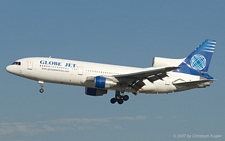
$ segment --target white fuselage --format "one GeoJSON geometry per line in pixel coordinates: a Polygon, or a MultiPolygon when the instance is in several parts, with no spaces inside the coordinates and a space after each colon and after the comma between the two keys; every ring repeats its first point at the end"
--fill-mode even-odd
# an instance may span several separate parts
{"type": "MultiPolygon", "coordinates": [[[[30,79],[39,81],[62,84],[74,85],[94,88],[94,84],[90,81],[87,81],[87,78],[93,76],[93,77],[98,76],[107,76],[109,77],[114,75],[118,75],[132,73],[149,70],[157,68],[156,67],[146,68],[140,68],[123,66],[104,64],[80,61],[51,58],[34,57],[30,58],[25,58],[17,60],[16,62],[20,62],[20,64],[15,64],[7,66],[7,71],[16,75],[30,79]]],[[[172,84],[175,82],[183,82],[199,80],[201,78],[198,76],[175,72],[167,72],[168,77],[163,78],[162,80],[160,79],[152,83],[146,79],[146,80],[142,81],[146,84],[138,91],[141,93],[166,93],[180,91],[194,88],[192,87],[178,87],[172,84]]],[[[120,86],[116,86],[108,89],[113,90],[120,90],[120,86]]],[[[127,88],[125,91],[129,92],[133,92],[132,90],[127,88]]]]}

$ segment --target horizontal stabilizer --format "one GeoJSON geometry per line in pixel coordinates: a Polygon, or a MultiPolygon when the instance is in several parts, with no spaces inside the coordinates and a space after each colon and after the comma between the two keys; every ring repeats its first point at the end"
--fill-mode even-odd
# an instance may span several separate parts
{"type": "Polygon", "coordinates": [[[176,82],[172,84],[179,86],[185,86],[198,85],[209,82],[209,84],[214,81],[216,80],[214,79],[204,79],[196,81],[182,82],[176,83],[176,82]]]}

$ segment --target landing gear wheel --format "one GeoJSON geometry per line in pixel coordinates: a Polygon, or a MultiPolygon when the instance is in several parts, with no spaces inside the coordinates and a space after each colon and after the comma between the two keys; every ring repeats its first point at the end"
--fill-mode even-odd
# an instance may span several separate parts
{"type": "Polygon", "coordinates": [[[45,92],[44,91],[44,89],[42,88],[38,91],[41,93],[45,92]]]}
{"type": "Polygon", "coordinates": [[[117,102],[118,100],[118,104],[123,104],[124,100],[123,102],[123,99],[118,99],[117,102]]]}
{"type": "Polygon", "coordinates": [[[123,92],[121,96],[120,91],[115,91],[115,97],[110,100],[111,103],[113,104],[117,102],[119,103],[117,104],[123,104],[123,102],[128,100],[129,98],[129,96],[128,95],[124,95],[124,94],[123,92]]]}
{"type": "Polygon", "coordinates": [[[124,95],[123,98],[124,101],[126,101],[130,98],[129,97],[128,95],[124,95]]]}
{"type": "Polygon", "coordinates": [[[117,99],[115,98],[113,98],[109,101],[113,104],[115,104],[117,101],[117,99]]]}

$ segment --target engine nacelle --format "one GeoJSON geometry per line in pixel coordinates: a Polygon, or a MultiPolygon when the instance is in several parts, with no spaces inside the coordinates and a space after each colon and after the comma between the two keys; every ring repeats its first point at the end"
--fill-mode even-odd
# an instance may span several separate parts
{"type": "Polygon", "coordinates": [[[110,88],[117,85],[118,84],[110,79],[104,78],[106,77],[97,76],[96,78],[95,76],[94,82],[94,86],[97,88],[110,88]]]}
{"type": "Polygon", "coordinates": [[[94,96],[102,96],[102,95],[107,93],[107,90],[97,89],[95,88],[85,87],[85,92],[87,95],[94,96]]]}
{"type": "Polygon", "coordinates": [[[153,58],[152,67],[165,67],[174,66],[178,66],[182,63],[184,59],[175,59],[165,58],[159,57],[155,57],[153,58]]]}

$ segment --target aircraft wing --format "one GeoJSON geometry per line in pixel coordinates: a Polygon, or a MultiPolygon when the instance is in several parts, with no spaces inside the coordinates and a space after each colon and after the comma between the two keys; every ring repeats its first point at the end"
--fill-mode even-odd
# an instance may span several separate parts
{"type": "Polygon", "coordinates": [[[114,75],[114,77],[120,82],[118,83],[124,84],[122,83],[129,84],[127,85],[133,88],[133,89],[137,91],[146,84],[142,81],[145,79],[147,79],[151,82],[154,83],[154,81],[161,79],[167,76],[167,74],[166,73],[173,70],[180,68],[178,67],[166,67],[164,68],[159,68],[143,71],[133,73],[118,75],[114,75]]]}
{"type": "Polygon", "coordinates": [[[167,71],[171,71],[180,68],[178,67],[168,67],[164,68],[153,69],[145,71],[144,71],[132,73],[120,75],[114,75],[114,77],[119,78],[124,78],[139,79],[145,79],[149,77],[150,76],[159,74],[169,72],[167,71]]]}

